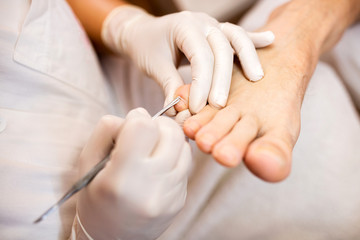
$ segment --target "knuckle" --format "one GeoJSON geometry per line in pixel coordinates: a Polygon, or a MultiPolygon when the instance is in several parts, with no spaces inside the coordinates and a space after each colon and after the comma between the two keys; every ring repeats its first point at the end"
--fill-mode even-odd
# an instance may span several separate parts
{"type": "Polygon", "coordinates": [[[209,14],[202,12],[197,12],[196,15],[197,13],[198,17],[212,24],[216,24],[219,22],[214,18],[209,15],[209,14]]]}
{"type": "Polygon", "coordinates": [[[136,116],[140,116],[139,115],[138,113],[146,115],[147,113],[147,112],[144,108],[138,107],[140,108],[136,108],[132,110],[128,113],[128,116],[132,116],[136,114],[136,116]]]}
{"type": "Polygon", "coordinates": [[[248,35],[242,34],[239,32],[235,32],[233,36],[233,40],[236,45],[239,45],[246,49],[250,48],[254,48],[253,42],[251,40],[248,35]]]}
{"type": "Polygon", "coordinates": [[[142,206],[141,206],[139,210],[141,211],[143,215],[150,219],[157,218],[164,214],[164,209],[160,206],[163,204],[159,204],[159,200],[157,199],[152,199],[146,203],[142,206]]]}
{"type": "Polygon", "coordinates": [[[178,13],[178,17],[182,20],[185,20],[186,21],[193,18],[194,17],[194,13],[193,13],[190,11],[182,11],[178,13]]]}
{"type": "Polygon", "coordinates": [[[247,31],[243,30],[245,29],[240,26],[232,24],[235,28],[236,27],[239,32],[247,33],[245,32],[247,31]]]}
{"type": "Polygon", "coordinates": [[[219,29],[213,26],[211,26],[207,28],[207,32],[206,36],[211,36],[209,35],[214,34],[218,33],[219,30],[217,30],[219,29]]]}
{"type": "Polygon", "coordinates": [[[180,15],[189,16],[193,14],[189,11],[185,10],[186,11],[182,11],[179,13],[180,15]]]}
{"type": "Polygon", "coordinates": [[[226,22],[222,24],[224,25],[222,26],[227,27],[231,27],[234,25],[228,22],[226,22]]]}
{"type": "Polygon", "coordinates": [[[130,120],[132,121],[136,119],[141,119],[145,120],[145,121],[150,119],[150,115],[149,114],[145,109],[141,108],[137,108],[132,110],[127,114],[126,119],[126,120],[130,120]]]}
{"type": "Polygon", "coordinates": [[[136,108],[135,110],[141,113],[145,114],[149,113],[146,111],[146,109],[139,107],[140,108],[136,108]]]}
{"type": "Polygon", "coordinates": [[[233,24],[232,24],[228,22],[224,22],[226,23],[221,23],[220,28],[222,30],[227,30],[233,27],[233,24]]]}
{"type": "Polygon", "coordinates": [[[156,129],[151,119],[139,118],[134,118],[127,122],[127,126],[128,128],[141,129],[143,131],[151,130],[156,129]]]}

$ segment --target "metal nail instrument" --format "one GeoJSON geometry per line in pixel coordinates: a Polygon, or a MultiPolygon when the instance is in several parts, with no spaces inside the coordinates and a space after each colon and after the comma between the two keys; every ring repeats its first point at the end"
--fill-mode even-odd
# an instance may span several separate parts
{"type": "MultiPolygon", "coordinates": [[[[88,185],[101,170],[105,167],[106,163],[110,160],[110,156],[109,155],[106,157],[92,168],[86,175],[79,180],[66,192],[62,198],[61,198],[38,218],[34,221],[34,223],[38,223],[45,219],[48,215],[58,208],[72,196],[88,185]]],[[[181,98],[177,97],[152,117],[152,119],[156,119],[156,118],[164,113],[179,102],[181,98]]]]}

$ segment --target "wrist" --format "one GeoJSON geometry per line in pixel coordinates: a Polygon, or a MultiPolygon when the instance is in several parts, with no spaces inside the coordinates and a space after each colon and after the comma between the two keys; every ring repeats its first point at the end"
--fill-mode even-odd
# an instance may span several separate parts
{"type": "Polygon", "coordinates": [[[131,25],[142,17],[151,15],[141,8],[135,6],[129,5],[123,5],[112,10],[107,16],[103,23],[101,33],[101,39],[105,46],[115,53],[122,54],[126,54],[128,47],[129,43],[127,30],[131,28],[131,25]]]}

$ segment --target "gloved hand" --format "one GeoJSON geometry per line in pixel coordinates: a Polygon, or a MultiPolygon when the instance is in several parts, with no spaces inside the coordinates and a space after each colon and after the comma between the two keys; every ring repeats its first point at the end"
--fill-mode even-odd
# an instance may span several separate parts
{"type": "MultiPolygon", "coordinates": [[[[102,38],[104,43],[115,52],[129,56],[138,67],[162,86],[166,97],[165,104],[173,100],[175,91],[183,82],[177,71],[182,51],[190,63],[192,70],[192,82],[189,101],[189,108],[192,113],[197,113],[206,105],[207,101],[213,106],[219,108],[224,107],[227,101],[230,86],[233,63],[233,54],[236,53],[240,60],[244,73],[249,80],[256,81],[262,78],[264,74],[254,47],[265,47],[272,43],[274,39],[272,32],[252,33],[247,33],[239,26],[228,23],[221,23],[204,13],[183,12],[171,14],[160,17],[155,17],[134,6],[127,5],[116,8],[107,16],[102,28],[102,38]]],[[[171,109],[167,114],[175,115],[175,110],[171,109]]]]}
{"type": "Polygon", "coordinates": [[[143,109],[137,109],[130,112],[125,120],[115,117],[105,116],[97,126],[80,156],[80,168],[82,176],[111,151],[111,158],[105,167],[86,188],[81,191],[77,205],[78,215],[85,230],[93,239],[155,239],[169,226],[172,220],[184,205],[187,191],[187,177],[191,163],[191,154],[189,146],[180,127],[170,118],[162,117],[152,120],[148,113],[143,109]]]}

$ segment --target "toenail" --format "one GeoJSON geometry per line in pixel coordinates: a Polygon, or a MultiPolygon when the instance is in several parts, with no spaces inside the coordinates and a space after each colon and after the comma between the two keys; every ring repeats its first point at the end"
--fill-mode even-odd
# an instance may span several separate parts
{"type": "Polygon", "coordinates": [[[268,159],[272,159],[272,160],[277,162],[279,165],[283,165],[285,164],[284,157],[283,153],[277,149],[277,148],[270,145],[265,145],[267,146],[260,146],[257,148],[256,149],[256,153],[258,154],[265,155],[268,159]]]}
{"type": "Polygon", "coordinates": [[[182,111],[186,109],[187,109],[187,105],[184,99],[182,98],[180,98],[180,100],[175,106],[175,107],[177,111],[182,111]]]}
{"type": "Polygon", "coordinates": [[[232,146],[223,146],[216,150],[215,155],[216,159],[221,163],[224,165],[231,167],[234,167],[238,165],[241,160],[240,152],[234,147],[232,146]]]}
{"type": "Polygon", "coordinates": [[[209,133],[206,133],[199,136],[197,136],[196,141],[199,142],[200,145],[203,151],[210,152],[214,143],[215,143],[217,139],[213,135],[209,133]]]}

